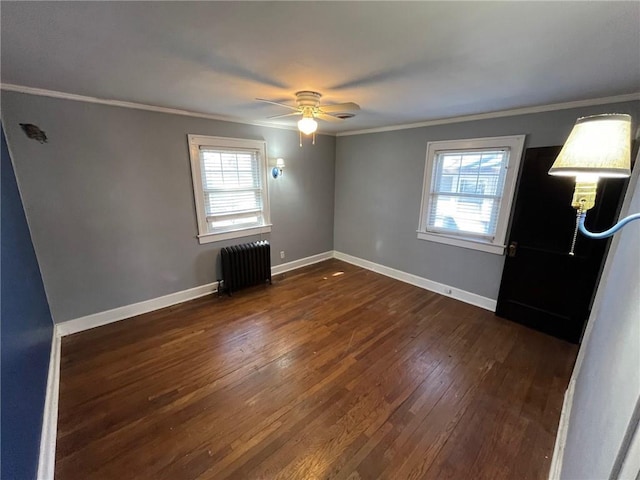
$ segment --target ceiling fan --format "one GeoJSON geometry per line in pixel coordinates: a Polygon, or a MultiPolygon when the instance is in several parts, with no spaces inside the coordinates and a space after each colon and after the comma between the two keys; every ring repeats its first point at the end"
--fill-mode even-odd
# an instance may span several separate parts
{"type": "Polygon", "coordinates": [[[330,105],[320,105],[321,94],[313,91],[300,91],[295,94],[296,106],[281,103],[269,100],[258,98],[256,100],[267,103],[273,104],[294,110],[294,112],[276,115],[267,117],[272,119],[293,116],[302,116],[297,125],[301,135],[303,134],[307,135],[314,134],[313,143],[315,143],[315,135],[318,125],[316,119],[332,122],[339,122],[354,116],[352,112],[360,109],[359,105],[352,102],[330,105]]]}

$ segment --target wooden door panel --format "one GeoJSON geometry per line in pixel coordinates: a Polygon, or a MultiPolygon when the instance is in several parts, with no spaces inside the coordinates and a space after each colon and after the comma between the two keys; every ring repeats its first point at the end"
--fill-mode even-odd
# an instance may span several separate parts
{"type": "MultiPolygon", "coordinates": [[[[517,242],[516,255],[506,257],[497,305],[496,314],[503,317],[573,342],[579,342],[590,309],[590,305],[608,244],[607,241],[589,239],[579,235],[576,242],[575,256],[568,255],[575,225],[575,211],[570,205],[574,184],[572,179],[552,177],[547,174],[561,147],[527,148],[523,163],[520,183],[518,188],[509,243],[517,242]]],[[[625,182],[617,179],[612,179],[599,184],[597,205],[587,216],[593,230],[605,229],[612,224],[616,215],[625,182]]]]}

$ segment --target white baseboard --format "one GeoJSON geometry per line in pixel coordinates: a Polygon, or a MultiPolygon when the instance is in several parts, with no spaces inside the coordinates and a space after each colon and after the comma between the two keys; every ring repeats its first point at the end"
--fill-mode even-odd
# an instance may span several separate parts
{"type": "MultiPolygon", "coordinates": [[[[459,300],[495,312],[496,301],[476,294],[372,262],[336,251],[328,251],[272,267],[272,275],[276,275],[333,258],[335,258],[390,277],[431,291],[452,297],[459,300]]],[[[216,292],[219,284],[215,282],[141,302],[116,308],[111,310],[96,313],[57,324],[58,336],[64,336],[69,335],[177,304],[191,300],[216,292]]]]}
{"type": "MultiPolygon", "coordinates": [[[[57,324],[58,334],[64,336],[76,333],[115,322],[146,313],[191,300],[216,292],[218,288],[218,281],[208,284],[137,303],[120,307],[113,309],[62,322],[57,324]]],[[[333,258],[334,251],[328,251],[272,267],[272,275],[275,275],[333,258]]]]}
{"type": "Polygon", "coordinates": [[[303,258],[279,265],[275,266],[271,268],[272,275],[276,275],[317,263],[330,259],[334,257],[334,251],[328,251],[322,253],[303,258]]]}
{"type": "MultiPolygon", "coordinates": [[[[623,452],[623,457],[619,472],[615,478],[619,480],[630,479],[638,479],[640,476],[640,426],[635,422],[636,429],[632,436],[627,448],[623,452]]],[[[638,409],[636,406],[636,412],[638,409]]]]}
{"type": "Polygon", "coordinates": [[[120,307],[110,310],[101,312],[70,320],[57,324],[58,332],[60,336],[64,336],[76,333],[132,317],[198,298],[216,292],[218,286],[218,282],[214,282],[208,284],[177,292],[160,297],[133,304],[120,307]]]}
{"type": "Polygon", "coordinates": [[[561,474],[564,449],[566,443],[571,409],[573,402],[575,387],[575,380],[572,378],[568,387],[565,393],[563,405],[560,418],[552,460],[549,473],[549,480],[559,480],[561,474]]]}
{"type": "Polygon", "coordinates": [[[496,308],[496,300],[485,297],[454,287],[437,282],[421,277],[369,261],[340,252],[334,251],[334,258],[347,262],[352,264],[419,287],[431,291],[454,298],[463,302],[494,312],[496,308]]]}
{"type": "Polygon", "coordinates": [[[40,446],[37,476],[37,480],[53,480],[54,476],[57,429],[60,371],[61,347],[61,338],[54,324],[47,383],[40,446]]]}

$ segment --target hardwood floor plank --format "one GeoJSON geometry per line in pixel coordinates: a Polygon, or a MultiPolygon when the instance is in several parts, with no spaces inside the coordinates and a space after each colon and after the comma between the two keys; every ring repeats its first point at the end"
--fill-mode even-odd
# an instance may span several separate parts
{"type": "Polygon", "coordinates": [[[546,478],[563,397],[576,354],[575,346],[498,318],[491,313],[336,260],[331,260],[275,277],[273,286],[251,288],[230,297],[213,295],[63,338],[56,478],[240,479],[499,478],[546,478]]]}

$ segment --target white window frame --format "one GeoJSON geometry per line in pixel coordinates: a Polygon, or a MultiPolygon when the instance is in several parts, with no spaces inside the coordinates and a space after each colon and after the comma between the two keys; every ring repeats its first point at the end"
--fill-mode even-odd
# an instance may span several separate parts
{"type": "Polygon", "coordinates": [[[207,243],[271,232],[270,211],[267,177],[267,150],[265,141],[224,137],[196,135],[188,134],[188,138],[194,195],[198,228],[198,239],[200,244],[207,243]],[[258,161],[262,183],[263,225],[249,227],[233,228],[217,233],[209,232],[206,218],[205,203],[205,197],[202,182],[202,175],[200,163],[200,147],[243,149],[254,151],[258,150],[258,161]]]}
{"type": "Polygon", "coordinates": [[[419,239],[487,252],[500,255],[504,254],[506,237],[520,164],[524,147],[525,135],[508,136],[429,142],[427,148],[419,224],[417,235],[419,239]],[[503,149],[509,148],[509,154],[503,192],[500,205],[495,235],[492,240],[475,237],[471,235],[467,237],[462,231],[460,234],[432,232],[427,231],[427,215],[429,210],[434,170],[434,163],[438,154],[447,151],[482,150],[503,149]]]}

